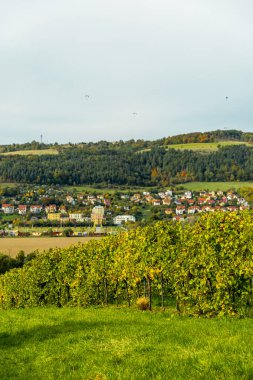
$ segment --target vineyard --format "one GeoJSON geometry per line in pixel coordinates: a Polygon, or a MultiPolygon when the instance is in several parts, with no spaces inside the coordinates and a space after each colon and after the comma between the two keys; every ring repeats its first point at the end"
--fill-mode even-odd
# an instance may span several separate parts
{"type": "Polygon", "coordinates": [[[146,297],[150,310],[155,305],[163,308],[174,299],[178,313],[182,315],[203,316],[244,316],[252,314],[253,298],[253,212],[246,211],[239,213],[221,213],[205,214],[192,225],[187,224],[159,222],[155,225],[136,229],[128,232],[64,249],[52,249],[39,255],[22,268],[11,270],[0,277],[0,307],[5,309],[52,305],[60,307],[64,306],[117,305],[133,305],[142,297],[146,297]]]}

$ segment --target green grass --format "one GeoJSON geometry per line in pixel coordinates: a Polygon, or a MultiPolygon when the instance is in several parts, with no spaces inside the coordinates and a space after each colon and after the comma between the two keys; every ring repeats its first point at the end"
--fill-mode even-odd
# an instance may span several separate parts
{"type": "Polygon", "coordinates": [[[4,155],[8,156],[13,155],[11,156],[16,155],[57,155],[58,153],[59,152],[55,149],[51,149],[53,148],[49,149],[35,150],[26,150],[14,151],[3,153],[1,154],[4,155]]]}
{"type": "Polygon", "coordinates": [[[12,183],[4,182],[0,182],[0,190],[2,186],[3,187],[15,187],[19,185],[18,183],[12,183]]]}
{"type": "Polygon", "coordinates": [[[151,191],[158,188],[151,186],[153,187],[149,187],[127,186],[128,185],[113,188],[103,187],[105,188],[92,186],[85,185],[87,186],[64,186],[65,190],[70,192],[75,191],[81,193],[79,192],[84,192],[102,194],[107,194],[105,193],[111,194],[115,194],[116,192],[123,193],[131,192],[132,193],[136,193],[146,191],[151,191]]]}
{"type": "Polygon", "coordinates": [[[252,146],[251,144],[247,142],[233,141],[219,141],[221,142],[205,143],[197,143],[179,144],[167,145],[166,148],[169,149],[191,150],[195,151],[206,152],[213,152],[218,150],[218,146],[224,146],[237,145],[241,145],[243,144],[248,146],[252,146]]]}
{"type": "Polygon", "coordinates": [[[236,190],[243,187],[253,187],[253,182],[189,182],[189,183],[178,185],[177,188],[179,187],[181,188],[182,187],[187,190],[196,191],[207,190],[212,191],[216,191],[220,190],[223,191],[227,191],[231,189],[235,189],[236,190]]]}
{"type": "Polygon", "coordinates": [[[0,318],[0,376],[1,380],[10,379],[124,379],[128,380],[153,379],[188,379],[253,379],[253,346],[252,319],[196,319],[175,317],[169,312],[145,312],[124,308],[63,309],[49,308],[1,311],[0,318]]]}
{"type": "MultiPolygon", "coordinates": [[[[198,152],[209,153],[217,151],[220,147],[235,145],[242,145],[252,146],[252,143],[240,141],[235,141],[231,140],[233,141],[223,141],[207,143],[196,143],[174,144],[163,146],[164,148],[169,149],[190,150],[192,150],[198,152]]],[[[152,150],[149,148],[145,149],[143,149],[135,153],[141,153],[146,152],[152,150]]]]}

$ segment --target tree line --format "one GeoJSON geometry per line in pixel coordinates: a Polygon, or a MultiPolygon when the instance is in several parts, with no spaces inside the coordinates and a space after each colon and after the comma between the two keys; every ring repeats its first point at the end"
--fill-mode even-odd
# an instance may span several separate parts
{"type": "Polygon", "coordinates": [[[149,150],[137,151],[133,150],[113,149],[106,147],[99,149],[93,146],[89,148],[75,147],[64,149],[57,155],[27,156],[0,156],[0,181],[41,184],[77,185],[87,184],[91,185],[95,184],[134,185],[166,185],[192,181],[248,181],[253,180],[253,148],[243,145],[233,145],[219,148],[218,151],[205,154],[188,150],[166,149],[162,147],[154,147],[149,150]]]}
{"type": "Polygon", "coordinates": [[[17,268],[21,268],[25,265],[24,264],[36,257],[37,253],[36,251],[26,255],[22,249],[17,255],[16,257],[11,257],[8,255],[1,253],[0,254],[0,274],[3,274],[12,269],[17,268]]]}
{"type": "Polygon", "coordinates": [[[160,146],[164,146],[172,144],[199,143],[207,143],[216,142],[224,140],[234,140],[244,142],[253,142],[253,132],[246,132],[235,130],[215,130],[217,131],[203,132],[198,132],[175,135],[176,136],[170,136],[155,140],[150,141],[150,140],[137,139],[137,140],[132,139],[125,141],[121,140],[114,142],[110,142],[102,140],[97,142],[90,142],[70,143],[61,145],[56,142],[47,144],[43,142],[34,141],[21,144],[15,143],[8,145],[0,145],[0,153],[4,153],[22,150],[39,150],[53,148],[60,151],[69,147],[76,148],[81,148],[95,151],[99,151],[102,149],[122,150],[127,151],[131,150],[150,149],[160,146]]]}

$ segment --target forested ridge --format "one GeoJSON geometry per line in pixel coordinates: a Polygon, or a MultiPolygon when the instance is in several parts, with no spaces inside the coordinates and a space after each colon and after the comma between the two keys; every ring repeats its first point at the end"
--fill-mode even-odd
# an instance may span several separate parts
{"type": "Polygon", "coordinates": [[[166,149],[162,147],[155,147],[147,151],[137,152],[133,150],[126,151],[106,148],[89,150],[75,147],[61,150],[59,155],[27,156],[0,156],[0,181],[46,184],[58,184],[79,185],[83,184],[146,185],[154,185],[161,184],[165,185],[189,181],[249,181],[253,179],[253,148],[242,145],[221,147],[218,151],[204,154],[188,150],[166,149]]]}
{"type": "Polygon", "coordinates": [[[126,150],[136,150],[148,148],[153,148],[159,146],[164,146],[172,144],[199,143],[211,143],[213,142],[234,140],[244,142],[253,142],[253,132],[245,132],[237,130],[215,130],[217,131],[203,132],[198,132],[188,133],[165,137],[157,140],[150,141],[141,139],[135,140],[133,139],[125,141],[122,140],[113,142],[104,141],[102,140],[98,142],[90,142],[70,143],[61,145],[56,142],[53,144],[47,144],[42,142],[34,141],[21,144],[15,143],[8,145],[0,145],[0,153],[13,152],[21,150],[40,150],[52,148],[58,149],[62,149],[70,147],[81,147],[90,150],[100,150],[104,148],[126,150]]]}

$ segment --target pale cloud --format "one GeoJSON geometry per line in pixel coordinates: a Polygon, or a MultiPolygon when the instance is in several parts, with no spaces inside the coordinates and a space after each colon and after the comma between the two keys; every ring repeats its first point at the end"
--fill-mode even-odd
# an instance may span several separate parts
{"type": "Polygon", "coordinates": [[[137,138],[154,139],[173,134],[230,127],[252,131],[253,110],[251,104],[253,93],[252,79],[253,51],[251,40],[253,29],[251,18],[253,5],[250,1],[216,0],[156,0],[71,0],[26,0],[12,1],[2,0],[0,6],[0,52],[1,56],[0,87],[0,133],[1,143],[21,142],[39,138],[42,133],[46,141],[96,141],[102,139],[111,140],[137,138]],[[84,98],[88,92],[91,98],[84,98]],[[229,95],[229,101],[224,100],[229,95]]]}

